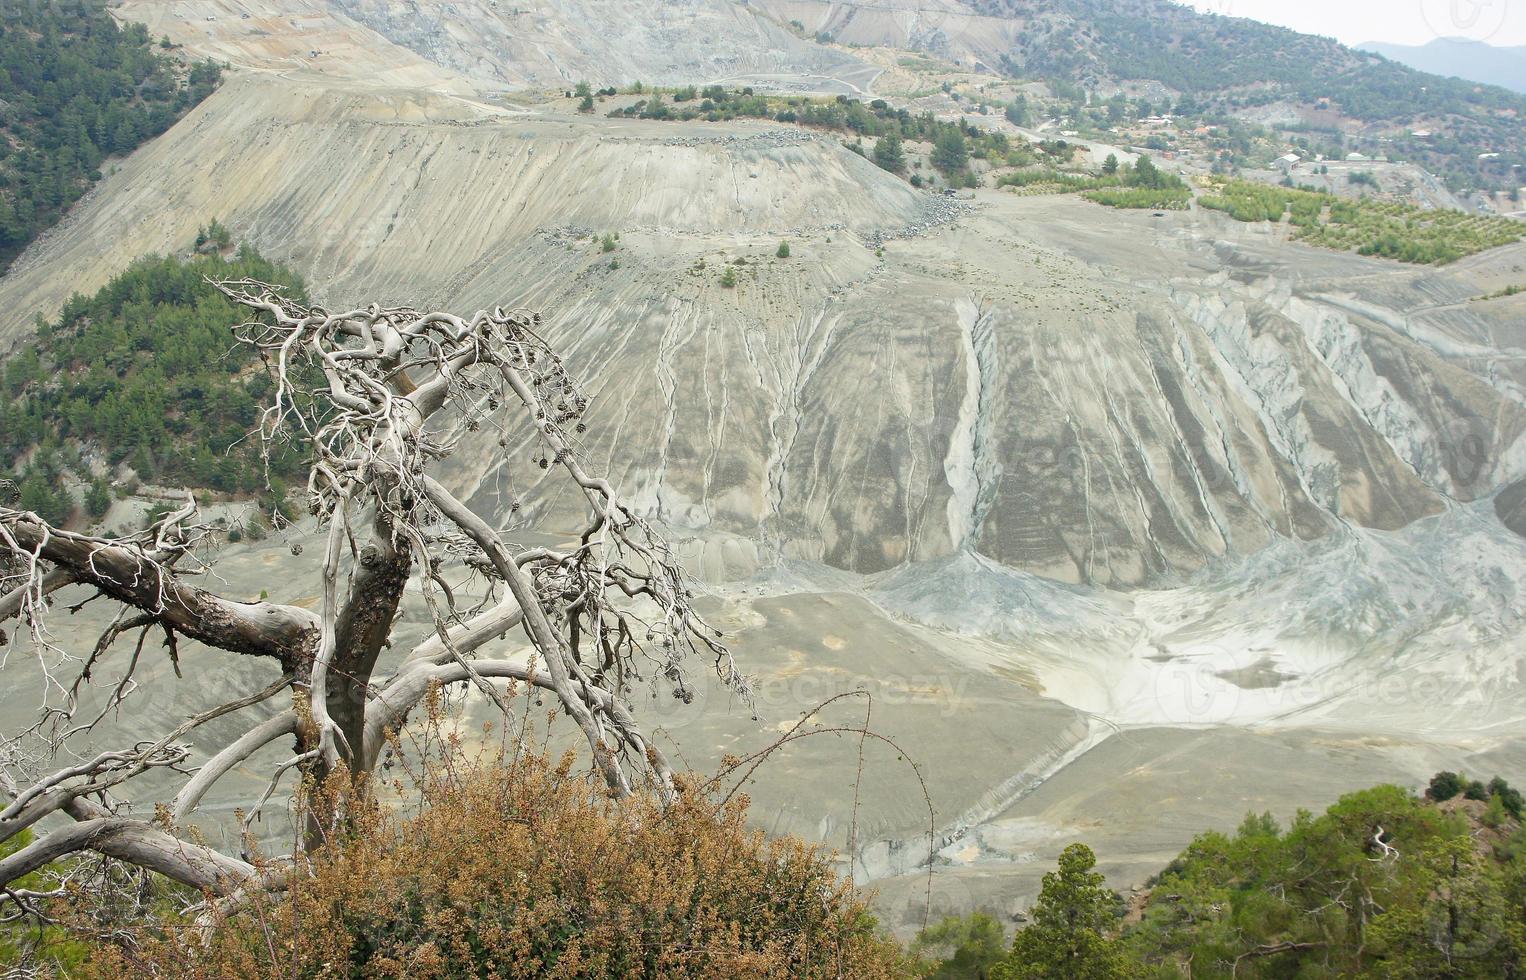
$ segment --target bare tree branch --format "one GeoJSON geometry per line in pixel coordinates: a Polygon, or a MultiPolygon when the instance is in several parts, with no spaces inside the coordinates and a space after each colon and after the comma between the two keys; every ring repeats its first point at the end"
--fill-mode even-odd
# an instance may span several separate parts
{"type": "MultiPolygon", "coordinates": [[[[50,831],[0,862],[0,887],[79,851],[92,851],[218,895],[232,909],[282,879],[179,834],[221,780],[261,750],[290,737],[263,790],[244,810],[245,830],[291,770],[319,781],[342,771],[367,779],[388,739],[435,685],[471,684],[502,711],[511,708],[497,686],[523,684],[551,692],[584,736],[594,769],[617,797],[650,785],[665,800],[675,792],[672,767],[643,733],[628,698],[650,673],[687,701],[694,656],[745,699],[751,692],[717,635],[694,611],[685,574],[661,536],[620,501],[612,485],[586,471],[578,449],[588,399],[537,330],[539,315],[497,308],[466,317],[374,305],[335,313],[294,303],[270,284],[242,281],[216,284],[226,297],[252,311],[237,336],[257,350],[270,373],[274,391],[254,433],[267,452],[288,443],[310,460],[303,503],[322,536],[316,608],[230,599],[210,589],[214,530],[199,520],[195,499],[125,538],[97,536],[50,525],[35,514],[0,506],[0,622],[17,617],[31,635],[46,684],[39,725],[0,741],[0,842],[34,825],[50,831]],[[505,460],[574,487],[588,506],[571,549],[518,549],[430,472],[454,451],[453,433],[485,427],[498,430],[501,446],[529,447],[530,457],[505,460]],[[160,740],[75,752],[69,739],[102,740],[98,724],[148,682],[137,673],[149,637],[161,634],[176,675],[196,670],[194,650],[181,654],[179,639],[279,663],[284,675],[276,684],[194,715],[160,740]],[[73,613],[95,598],[116,604],[116,617],[83,657],[58,647],[46,625],[51,597],[67,586],[84,592],[73,613]],[[197,769],[182,738],[192,729],[285,692],[291,703],[232,735],[197,769]],[[428,612],[430,631],[387,677],[375,676],[411,582],[428,612]],[[122,794],[137,775],[151,770],[185,777],[156,808],[155,821],[138,819],[122,794]],[[136,644],[94,720],[76,718],[114,643],[124,635],[136,644]],[[524,635],[507,650],[488,652],[512,633],[524,635]],[[62,827],[38,822],[62,816],[75,821],[62,827]]],[[[34,899],[13,891],[7,902],[35,909],[34,899]]],[[[340,800],[318,825],[344,818],[340,800]]]]}
{"type": "MultiPolygon", "coordinates": [[[[92,585],[111,598],[149,614],[176,631],[214,647],[237,653],[272,657],[288,667],[307,655],[321,623],[313,613],[298,607],[273,604],[235,602],[187,583],[166,566],[162,551],[147,542],[99,538],[53,528],[34,514],[0,508],[0,548],[58,565],[79,582],[92,585]]],[[[39,595],[46,576],[39,576],[32,594],[39,595]]]]}
{"type": "Polygon", "coordinates": [[[75,810],[76,822],[34,840],[31,844],[0,860],[0,882],[12,882],[74,852],[89,849],[163,875],[189,887],[226,895],[257,875],[256,869],[246,862],[222,854],[206,846],[182,840],[145,821],[112,816],[109,812],[74,800],[69,809],[75,810]]]}
{"type": "Polygon", "coordinates": [[[171,821],[178,826],[187,820],[217,780],[245,761],[260,749],[284,736],[296,735],[300,726],[297,712],[289,710],[276,715],[247,732],[222,750],[199,769],[194,777],[184,785],[171,804],[171,821]]]}

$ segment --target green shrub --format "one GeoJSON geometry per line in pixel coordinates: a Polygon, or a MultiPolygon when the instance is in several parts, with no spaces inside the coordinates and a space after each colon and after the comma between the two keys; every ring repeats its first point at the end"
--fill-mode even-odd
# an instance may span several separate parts
{"type": "Polygon", "coordinates": [[[1425,794],[1427,798],[1433,801],[1440,802],[1452,799],[1459,795],[1466,786],[1466,782],[1460,774],[1450,771],[1442,771],[1435,774],[1430,781],[1425,794]]]}
{"type": "Polygon", "coordinates": [[[86,509],[90,516],[97,518],[104,516],[110,508],[112,501],[112,496],[108,483],[103,479],[98,479],[92,482],[86,496],[86,509]]]}
{"type": "Polygon", "coordinates": [[[951,916],[919,933],[909,951],[921,957],[936,957],[939,962],[933,970],[925,975],[926,980],[983,980],[991,975],[991,969],[1006,958],[1008,944],[1001,924],[986,914],[977,912],[965,917],[951,916]]]}
{"type": "Polygon", "coordinates": [[[1180,177],[1160,170],[1146,157],[1141,157],[1137,165],[1120,167],[1115,156],[1110,156],[1104,164],[1100,176],[1043,168],[1019,171],[1003,175],[997,182],[998,187],[1020,188],[1025,194],[1064,193],[1079,192],[1086,199],[1102,205],[1123,209],[1184,210],[1190,205],[1191,191],[1180,177]]]}
{"type": "Polygon", "coordinates": [[[904,172],[906,164],[902,140],[900,136],[894,133],[889,133],[879,138],[875,145],[873,155],[874,162],[883,169],[892,173],[899,174],[904,172]]]}
{"type": "Polygon", "coordinates": [[[1217,193],[1200,197],[1199,206],[1222,211],[1236,220],[1251,222],[1288,220],[1297,230],[1295,238],[1312,245],[1417,264],[1446,264],[1479,252],[1526,239],[1526,226],[1513,220],[1444,209],[1424,210],[1409,204],[1368,199],[1353,202],[1315,191],[1274,187],[1247,181],[1230,181],[1217,193]]]}
{"type": "MultiPolygon", "coordinates": [[[[1247,821],[1234,836],[1214,833],[1200,835],[1157,881],[1141,923],[1127,931],[1124,942],[1139,965],[1152,970],[1191,970],[1192,976],[1287,977],[1513,977],[1526,962],[1526,935],[1506,927],[1490,947],[1481,947],[1456,971],[1434,972],[1431,960],[1438,951],[1433,925],[1443,923],[1440,952],[1445,953],[1447,898],[1463,903],[1452,910],[1463,927],[1518,914],[1501,894],[1512,869],[1469,857],[1477,854],[1467,822],[1440,811],[1393,785],[1345,795],[1321,816],[1301,812],[1285,832],[1269,822],[1247,821]],[[1344,902],[1345,895],[1362,895],[1359,902],[1344,902]],[[1255,952],[1278,947],[1275,956],[1255,952]]],[[[1436,786],[1441,795],[1456,792],[1460,780],[1445,777],[1436,786]]]]}
{"type": "Polygon", "coordinates": [[[1123,980],[1131,972],[1121,943],[1115,938],[1117,897],[1105,887],[1103,876],[1095,871],[1096,857],[1087,845],[1076,843],[1067,847],[1060,857],[1058,870],[1045,874],[1038,901],[1030,912],[1031,924],[1018,932],[1009,957],[990,971],[991,980],[1046,980],[1059,977],[1093,980],[1123,980]]]}
{"type": "Polygon", "coordinates": [[[956,129],[940,132],[935,142],[931,157],[931,164],[946,175],[952,175],[964,170],[968,163],[969,154],[964,135],[956,129]]]}
{"type": "Polygon", "coordinates": [[[1487,789],[1491,796],[1500,800],[1505,810],[1516,820],[1521,820],[1523,816],[1523,806],[1526,802],[1521,791],[1510,786],[1503,778],[1496,776],[1489,782],[1487,789]]]}
{"type": "Polygon", "coordinates": [[[1191,197],[1188,189],[1106,188],[1086,192],[1082,194],[1085,199],[1111,207],[1123,209],[1184,210],[1188,208],[1191,197]]]}
{"type": "MultiPolygon", "coordinates": [[[[0,974],[8,978],[77,976],[89,953],[89,946],[70,935],[66,928],[51,924],[40,925],[23,920],[14,922],[0,920],[0,974]]],[[[48,891],[54,883],[48,880],[48,872],[68,870],[57,863],[42,870],[9,882],[7,887],[17,893],[32,889],[48,891]]],[[[0,859],[4,859],[32,843],[35,837],[29,828],[0,843],[0,859]]]]}

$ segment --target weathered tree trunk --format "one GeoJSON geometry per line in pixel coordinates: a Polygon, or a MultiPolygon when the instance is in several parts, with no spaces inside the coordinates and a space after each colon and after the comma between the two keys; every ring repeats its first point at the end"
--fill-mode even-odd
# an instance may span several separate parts
{"type": "MultiPolygon", "coordinates": [[[[250,817],[289,770],[324,778],[342,769],[363,782],[394,731],[437,685],[470,684],[503,706],[496,684],[507,681],[552,692],[585,736],[593,769],[616,796],[647,787],[666,797],[675,791],[667,758],[642,732],[627,700],[629,683],[649,668],[685,693],[688,655],[703,650],[724,681],[746,695],[746,686],[717,637],[691,610],[683,573],[658,535],[620,502],[610,484],[585,472],[576,447],[587,399],[536,331],[537,316],[494,309],[466,318],[375,306],[337,313],[296,306],[266,284],[247,281],[219,284],[225,295],[260,318],[240,329],[240,337],[260,350],[271,370],[275,394],[256,435],[268,441],[298,440],[313,456],[305,500],[324,538],[318,610],[272,602],[241,602],[215,593],[203,559],[216,531],[198,521],[195,501],[124,539],[53,528],[36,515],[0,505],[0,623],[28,633],[60,699],[42,706],[47,724],[0,742],[0,842],[61,815],[72,819],[0,861],[0,886],[85,849],[156,872],[218,896],[280,885],[281,877],[205,846],[185,826],[220,779],[275,743],[291,745],[250,817]],[[70,752],[93,731],[94,721],[76,719],[79,690],[110,646],[125,634],[137,636],[132,665],[108,698],[107,710],[131,702],[138,656],[151,635],[163,643],[177,670],[199,670],[192,653],[182,663],[178,638],[271,662],[283,676],[274,685],[193,716],[162,737],[103,752],[49,773],[29,761],[70,752]],[[559,472],[588,500],[589,516],[578,548],[515,553],[496,529],[428,474],[452,447],[439,433],[491,424],[508,431],[517,420],[540,468],[559,472]],[[67,588],[117,603],[122,611],[91,653],[77,657],[49,646],[44,625],[50,597],[67,588]],[[195,728],[283,696],[290,704],[258,720],[193,770],[184,737],[195,728]],[[417,581],[433,630],[383,678],[376,674],[410,581],[417,581]],[[182,772],[185,778],[169,799],[151,800],[165,816],[155,823],[130,814],[132,781],[149,770],[182,772]],[[446,575],[474,576],[488,595],[477,605],[465,605],[446,575]],[[533,654],[524,660],[490,655],[510,631],[520,631],[533,654]]],[[[314,813],[310,843],[336,813],[314,813]]]]}

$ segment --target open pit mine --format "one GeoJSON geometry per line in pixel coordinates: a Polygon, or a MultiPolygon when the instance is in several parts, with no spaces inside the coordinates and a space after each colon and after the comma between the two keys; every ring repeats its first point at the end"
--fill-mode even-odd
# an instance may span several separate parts
{"type": "MultiPolygon", "coordinates": [[[[1526,769],[1526,296],[1475,303],[1526,267],[1526,244],[1496,249],[1440,269],[1318,250],[1209,210],[1117,212],[1071,196],[1022,197],[986,189],[955,197],[918,190],[823,133],[772,121],[663,122],[580,114],[539,91],[641,78],[653,83],[722,81],[871,97],[877,68],[846,50],[809,44],[781,25],[846,4],[694,3],[406,4],[377,0],[126,0],[115,13],[232,66],[224,85],[170,130],[124,159],[0,281],[0,344],[19,343],[73,293],[93,291],[143,253],[184,252],[209,216],[306,277],[313,299],[332,307],[372,301],[468,312],[497,305],[532,309],[591,397],[585,454],[636,508],[668,534],[705,593],[697,599],[759,691],[749,707],[715,683],[689,704],[654,695],[634,705],[699,770],[768,741],[835,694],[872,693],[874,724],[913,758],[884,747],[838,738],[806,740],[759,771],[749,790],[759,824],[838,847],[901,932],[920,927],[929,862],[936,909],[1018,907],[1067,843],[1085,838],[1116,888],[1144,881],[1203,827],[1232,827],[1248,809],[1287,815],[1383,779],[1412,785],[1441,767],[1486,772],[1526,769]],[[596,240],[618,234],[614,262],[596,240]]],[[[533,541],[556,541],[577,525],[583,503],[532,466],[529,436],[462,430],[446,481],[480,515],[533,541]]],[[[290,546],[312,532],[300,524],[285,535],[228,546],[218,572],[233,588],[298,603],[317,601],[316,567],[290,546]]],[[[933,30],[979,59],[984,22],[889,4],[833,29],[907,47],[933,30]]],[[[136,709],[174,716],[229,685],[269,683],[261,665],[228,660],[226,668],[136,709]]],[[[61,638],[87,644],[102,626],[86,612],[53,623],[61,638]]],[[[20,683],[0,692],[0,718],[23,718],[36,693],[20,683]]],[[[421,601],[410,593],[399,634],[425,627],[421,601]]],[[[824,710],[821,724],[862,717],[853,698],[824,710]]],[[[237,789],[265,780],[256,756],[237,789]]],[[[215,837],[218,800],[201,807],[215,837]]]]}

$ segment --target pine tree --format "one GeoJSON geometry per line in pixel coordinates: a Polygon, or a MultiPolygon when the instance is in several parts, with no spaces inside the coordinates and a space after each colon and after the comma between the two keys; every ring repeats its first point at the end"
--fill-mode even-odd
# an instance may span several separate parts
{"type": "Polygon", "coordinates": [[[934,166],[946,175],[951,175],[962,171],[968,164],[968,151],[963,133],[956,129],[948,129],[939,135],[935,143],[931,159],[934,166]]]}
{"type": "Polygon", "coordinates": [[[1035,980],[1057,978],[1068,980],[1122,980],[1131,974],[1119,943],[1106,934],[1116,920],[1116,898],[1105,888],[1103,875],[1092,870],[1096,863],[1095,854],[1083,843],[1068,846],[1060,857],[1058,870],[1044,875],[1040,897],[1030,913],[1031,923],[1017,934],[1008,960],[992,969],[991,980],[1035,980]]]}
{"type": "Polygon", "coordinates": [[[873,154],[874,162],[884,170],[896,174],[904,172],[906,165],[902,141],[898,135],[891,133],[879,138],[874,148],[873,154]]]}

